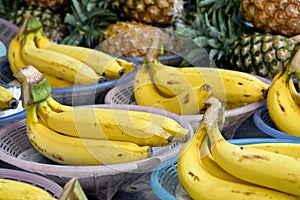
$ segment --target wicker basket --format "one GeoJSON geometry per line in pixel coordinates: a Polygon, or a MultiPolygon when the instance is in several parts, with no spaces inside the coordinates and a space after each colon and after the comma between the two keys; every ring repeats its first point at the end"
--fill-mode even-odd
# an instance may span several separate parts
{"type": "MultiPolygon", "coordinates": [[[[150,181],[152,189],[156,196],[163,200],[167,199],[170,200],[176,200],[180,199],[181,200],[185,199],[187,200],[191,200],[191,199],[184,190],[181,186],[178,179],[177,170],[177,158],[173,158],[172,160],[166,161],[157,165],[156,169],[151,174],[151,181],[150,181]]],[[[268,138],[247,138],[243,139],[236,139],[228,140],[229,142],[234,144],[241,145],[261,143],[300,143],[300,141],[290,140],[286,139],[268,138]]]]}
{"type": "Polygon", "coordinates": [[[51,195],[56,198],[59,198],[63,191],[63,189],[61,186],[54,182],[44,177],[38,175],[23,171],[12,169],[0,168],[0,178],[14,180],[30,184],[45,190],[46,191],[51,195]]]}
{"type": "Polygon", "coordinates": [[[283,132],[278,130],[278,129],[270,117],[269,114],[267,104],[256,111],[255,112],[253,116],[253,120],[255,125],[256,125],[259,130],[268,135],[275,138],[287,139],[300,140],[300,137],[294,136],[283,132]]]}
{"type": "MultiPolygon", "coordinates": [[[[151,170],[158,164],[166,160],[171,159],[177,155],[183,143],[173,143],[165,147],[157,147],[153,149],[153,156],[147,159],[127,163],[101,166],[67,166],[57,164],[44,157],[33,148],[27,138],[25,120],[21,120],[12,126],[6,126],[0,129],[0,148],[1,146],[0,156],[2,160],[12,165],[31,172],[45,176],[47,178],[56,182],[62,186],[71,178],[75,176],[78,177],[81,184],[87,195],[93,196],[98,199],[111,199],[115,194],[123,185],[131,183],[146,173],[151,173],[151,170]]],[[[188,140],[194,132],[190,124],[179,116],[169,112],[159,109],[152,108],[133,105],[97,105],[94,107],[111,108],[115,108],[129,110],[134,110],[154,113],[168,116],[179,122],[181,125],[189,130],[188,140]]]]}
{"type": "MultiPolygon", "coordinates": [[[[226,118],[222,133],[226,139],[232,139],[236,131],[241,124],[247,119],[259,108],[267,104],[264,99],[263,101],[255,102],[242,107],[230,110],[225,111],[225,118],[226,118]]],[[[133,81],[132,81],[116,86],[109,90],[106,95],[104,101],[105,104],[129,104],[133,105],[136,104],[133,92],[134,88],[133,81]]],[[[199,124],[199,122],[202,118],[204,116],[200,114],[198,115],[183,115],[182,117],[188,121],[192,126],[195,132],[199,124]]],[[[258,77],[269,84],[271,82],[267,79],[262,78],[258,77]]]]}

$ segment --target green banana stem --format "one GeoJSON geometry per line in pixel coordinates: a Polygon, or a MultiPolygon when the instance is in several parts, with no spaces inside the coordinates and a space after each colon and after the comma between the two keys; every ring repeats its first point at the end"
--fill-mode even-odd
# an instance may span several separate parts
{"type": "Polygon", "coordinates": [[[30,15],[26,15],[25,18],[25,20],[29,20],[28,21],[25,32],[32,32],[36,31],[41,28],[42,28],[42,24],[39,20],[34,17],[33,17],[30,15]]]}
{"type": "Polygon", "coordinates": [[[17,79],[21,84],[22,102],[24,107],[30,106],[35,103],[42,101],[48,98],[51,94],[52,89],[48,81],[45,77],[45,76],[32,66],[29,65],[19,70],[14,74],[17,79]]]}
{"type": "Polygon", "coordinates": [[[59,198],[59,200],[88,200],[77,178],[72,178],[72,179],[68,181],[64,187],[64,190],[62,194],[59,198]]]}

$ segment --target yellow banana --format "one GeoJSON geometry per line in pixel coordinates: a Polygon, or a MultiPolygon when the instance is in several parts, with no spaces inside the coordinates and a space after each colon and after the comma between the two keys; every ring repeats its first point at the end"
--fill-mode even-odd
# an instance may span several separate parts
{"type": "Polygon", "coordinates": [[[139,146],[133,143],[120,141],[86,139],[67,136],[56,132],[50,129],[39,121],[37,114],[37,104],[34,104],[26,109],[27,116],[26,117],[26,125],[28,138],[32,145],[42,154],[46,157],[60,164],[75,165],[102,165],[115,164],[139,160],[148,158],[151,154],[152,150],[150,146],[139,146]]]}
{"type": "Polygon", "coordinates": [[[35,200],[39,199],[48,200],[53,200],[57,199],[53,197],[47,191],[34,185],[27,183],[15,180],[7,179],[0,178],[0,192],[1,190],[0,200],[17,200],[22,199],[35,200]]]}
{"type": "MultiPolygon", "coordinates": [[[[288,71],[288,67],[284,70],[275,75],[268,93],[267,100],[268,110],[270,117],[275,124],[278,129],[283,132],[295,136],[300,137],[299,123],[300,117],[300,107],[297,103],[293,96],[291,91],[296,90],[293,89],[294,85],[290,83],[292,76],[288,71]]],[[[299,95],[294,92],[294,95],[299,95]]]]}
{"type": "Polygon", "coordinates": [[[126,140],[134,142],[140,145],[160,146],[165,145],[172,141],[178,141],[182,142],[186,140],[189,132],[186,128],[182,127],[178,122],[171,118],[166,116],[152,113],[128,110],[104,108],[94,107],[96,108],[74,108],[61,105],[51,97],[48,100],[47,105],[39,105],[39,115],[48,126],[55,131],[76,137],[87,138],[109,139],[120,140],[126,140]]]}
{"type": "Polygon", "coordinates": [[[226,69],[203,67],[185,67],[183,68],[167,66],[159,63],[151,65],[149,72],[156,86],[162,93],[168,96],[173,96],[192,87],[202,85],[206,83],[212,87],[212,95],[216,97],[222,102],[235,103],[251,103],[260,101],[266,98],[267,91],[270,85],[269,83],[265,83],[260,79],[250,74],[226,69]]]}
{"type": "Polygon", "coordinates": [[[6,110],[9,109],[14,109],[18,107],[19,103],[19,101],[15,98],[14,94],[11,93],[8,89],[3,86],[0,85],[0,111],[6,110]]]}
{"type": "Polygon", "coordinates": [[[198,126],[199,128],[191,139],[183,145],[179,153],[178,157],[177,170],[178,178],[180,183],[184,189],[192,199],[198,200],[220,200],[224,199],[237,200],[248,200],[285,199],[296,199],[294,196],[270,189],[252,184],[246,184],[229,181],[216,176],[208,171],[201,159],[199,158],[200,150],[204,138],[207,133],[207,128],[198,126]]]}
{"type": "Polygon", "coordinates": [[[248,147],[260,149],[284,155],[293,157],[297,159],[300,159],[300,144],[298,143],[258,143],[260,144],[255,144],[243,145],[243,148],[248,148],[248,147]]]}
{"type": "Polygon", "coordinates": [[[201,109],[203,109],[204,105],[203,101],[209,96],[211,95],[211,88],[206,84],[199,86],[195,87],[191,87],[184,91],[173,97],[166,97],[161,94],[151,80],[150,76],[148,72],[150,64],[143,64],[137,73],[134,79],[134,95],[137,105],[157,107],[172,112],[176,114],[183,115],[195,114],[199,113],[201,109]]]}
{"type": "MultiPolygon", "coordinates": [[[[26,66],[27,66],[22,57],[22,52],[21,54],[22,48],[22,38],[19,34],[21,33],[19,31],[14,38],[12,40],[9,45],[8,50],[8,59],[10,66],[11,71],[14,73],[15,73],[20,69],[26,66]]],[[[54,76],[47,74],[44,73],[44,74],[47,78],[50,84],[53,88],[68,87],[72,87],[74,84],[63,79],[58,78],[54,76]]]]}
{"type": "MultiPolygon", "coordinates": [[[[210,150],[215,161],[226,171],[236,177],[254,184],[280,191],[285,193],[294,195],[300,197],[300,160],[296,158],[267,151],[260,149],[248,147],[249,148],[244,148],[238,145],[232,144],[225,140],[220,131],[218,125],[213,125],[216,124],[212,118],[219,109],[213,101],[210,106],[211,110],[207,109],[205,114],[213,116],[206,119],[208,124],[213,124],[211,125],[207,125],[207,131],[211,144],[210,150]]],[[[219,102],[216,98],[214,102],[219,102]]]]}
{"type": "Polygon", "coordinates": [[[102,78],[98,75],[97,75],[95,71],[88,66],[81,62],[69,56],[56,52],[45,49],[41,49],[36,47],[35,42],[35,32],[31,32],[25,35],[25,42],[22,48],[21,54],[23,59],[26,64],[31,65],[38,69],[41,73],[48,74],[75,84],[76,85],[97,84],[102,78]]]}
{"type": "Polygon", "coordinates": [[[158,125],[147,120],[130,117],[130,113],[135,111],[117,110],[118,109],[85,108],[77,108],[70,111],[57,113],[52,111],[50,107],[49,108],[46,101],[44,104],[39,104],[38,109],[38,115],[47,125],[51,129],[57,132],[74,137],[95,139],[110,140],[133,142],[139,145],[158,146],[163,146],[167,145],[173,140],[173,136],[158,125]]]}
{"type": "Polygon", "coordinates": [[[46,49],[60,53],[70,56],[87,65],[91,67],[95,72],[104,77],[112,79],[119,78],[125,73],[134,69],[134,63],[126,61],[121,59],[115,58],[107,54],[97,50],[84,47],[67,45],[62,44],[58,44],[51,41],[45,36],[41,28],[37,33],[36,40],[38,48],[46,49]]]}
{"type": "Polygon", "coordinates": [[[201,145],[200,149],[199,158],[203,164],[204,168],[210,173],[215,176],[221,179],[222,179],[233,182],[242,183],[246,184],[245,183],[249,184],[247,182],[237,178],[238,177],[233,176],[227,172],[216,163],[213,158],[210,152],[209,147],[208,140],[209,142],[208,137],[205,137],[201,145]]]}

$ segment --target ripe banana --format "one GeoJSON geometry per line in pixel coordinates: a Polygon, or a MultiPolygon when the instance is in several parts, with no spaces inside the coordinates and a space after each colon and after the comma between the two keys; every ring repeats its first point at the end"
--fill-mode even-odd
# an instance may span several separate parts
{"type": "Polygon", "coordinates": [[[29,199],[33,200],[35,199],[52,200],[56,200],[56,198],[52,197],[47,191],[40,188],[34,185],[27,183],[15,180],[7,179],[0,178],[0,187],[1,195],[0,200],[12,200],[25,199],[29,199]]]}
{"type": "Polygon", "coordinates": [[[243,145],[243,148],[248,148],[248,147],[260,149],[284,155],[296,158],[296,159],[300,159],[300,144],[298,143],[258,143],[260,144],[255,144],[243,145]]]}
{"type": "Polygon", "coordinates": [[[223,199],[238,200],[244,199],[245,200],[250,199],[248,200],[283,199],[296,199],[294,196],[270,189],[252,184],[246,184],[229,181],[225,179],[222,179],[207,171],[207,168],[199,157],[200,153],[200,149],[204,138],[207,133],[207,128],[198,126],[199,128],[191,139],[183,145],[179,153],[178,158],[177,168],[178,178],[180,183],[184,189],[192,199],[207,200],[219,200],[223,199]]]}
{"type": "Polygon", "coordinates": [[[18,107],[19,103],[19,101],[15,98],[14,94],[11,93],[8,89],[3,86],[0,85],[0,111],[6,110],[9,109],[14,109],[18,107]]]}
{"type": "Polygon", "coordinates": [[[173,136],[158,125],[146,120],[131,117],[129,112],[134,112],[124,110],[97,108],[77,108],[70,111],[57,113],[52,111],[45,101],[45,104],[39,104],[38,109],[38,115],[45,123],[49,128],[57,132],[74,137],[96,139],[126,141],[135,143],[139,145],[158,146],[163,146],[167,145],[173,140],[173,136]]]}
{"type": "Polygon", "coordinates": [[[56,52],[45,49],[41,49],[36,47],[35,42],[35,32],[28,32],[25,37],[25,41],[21,53],[23,59],[26,64],[31,65],[38,69],[42,73],[51,75],[61,79],[67,80],[75,85],[97,84],[102,79],[99,75],[97,75],[95,71],[88,66],[81,62],[69,56],[56,52]]]}
{"type": "Polygon", "coordinates": [[[206,84],[199,86],[191,87],[175,96],[171,97],[166,97],[161,94],[153,83],[150,76],[148,71],[151,64],[143,64],[137,73],[134,79],[134,96],[137,104],[144,106],[149,106],[161,108],[179,115],[186,115],[199,113],[201,109],[203,109],[204,105],[203,101],[209,96],[211,95],[211,88],[206,84]]]}
{"type": "Polygon", "coordinates": [[[275,124],[277,128],[281,131],[294,136],[300,137],[300,132],[298,123],[300,118],[300,106],[297,104],[298,94],[295,92],[294,85],[290,83],[293,75],[289,73],[288,68],[276,74],[273,80],[269,90],[267,98],[267,102],[268,110],[270,117],[275,124]]]}
{"type": "MultiPolygon", "coordinates": [[[[245,148],[232,144],[225,140],[220,131],[218,125],[207,125],[207,131],[211,144],[210,150],[215,161],[226,171],[234,176],[251,183],[276,190],[293,195],[300,196],[300,160],[296,158],[267,151],[251,147],[245,148]]],[[[217,124],[211,120],[214,116],[218,108],[214,102],[212,101],[210,106],[211,110],[207,109],[205,114],[213,116],[207,119],[209,124],[217,124]]],[[[216,103],[219,100],[215,99],[216,103]]]]}
{"type": "Polygon", "coordinates": [[[134,63],[130,62],[117,58],[115,58],[107,54],[97,50],[84,47],[67,45],[54,43],[47,38],[42,29],[37,32],[36,39],[38,48],[46,49],[67,55],[72,57],[85,64],[89,66],[98,74],[107,78],[113,79],[121,77],[124,73],[129,71],[135,68],[134,63]]]}
{"type": "Polygon", "coordinates": [[[26,125],[28,138],[32,145],[42,154],[46,157],[60,164],[73,165],[104,165],[115,164],[134,161],[148,158],[152,152],[152,148],[148,146],[139,146],[133,143],[121,141],[101,140],[79,138],[67,136],[56,132],[50,129],[41,122],[39,120],[37,114],[37,104],[34,104],[26,109],[26,125]]]}
{"type": "MultiPolygon", "coordinates": [[[[124,114],[126,111],[128,115],[126,117],[133,120],[133,121],[137,120],[141,120],[148,121],[149,125],[151,123],[159,125],[165,131],[169,133],[173,136],[173,141],[185,141],[189,132],[186,128],[182,127],[178,122],[171,118],[160,114],[157,114],[149,112],[136,112],[128,110],[129,111],[122,110],[118,110],[114,109],[116,110],[110,110],[110,112],[112,111],[114,115],[114,118],[119,118],[118,113],[120,112],[124,114]]],[[[57,113],[68,112],[70,113],[73,112],[73,107],[69,106],[63,105],[58,102],[50,96],[47,100],[47,103],[51,110],[57,113]]],[[[95,110],[96,108],[98,113],[100,109],[100,108],[95,106],[95,110]]],[[[106,108],[104,111],[108,111],[106,108]]],[[[50,118],[49,114],[47,117],[50,118]]],[[[87,109],[90,110],[90,108],[87,109]]],[[[96,110],[95,113],[96,115],[96,110]]]]}
{"type": "Polygon", "coordinates": [[[202,85],[206,83],[212,87],[212,95],[218,98],[220,101],[230,103],[251,103],[260,101],[266,98],[267,91],[270,85],[270,84],[264,82],[258,78],[250,74],[226,69],[203,67],[185,67],[181,68],[168,66],[160,63],[157,63],[150,66],[149,74],[151,74],[152,80],[160,92],[168,96],[173,96],[192,87],[202,85]]]}

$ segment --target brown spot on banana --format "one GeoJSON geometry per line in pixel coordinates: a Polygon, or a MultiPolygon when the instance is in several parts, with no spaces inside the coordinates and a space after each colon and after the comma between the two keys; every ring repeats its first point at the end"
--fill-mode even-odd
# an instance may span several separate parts
{"type": "Polygon", "coordinates": [[[194,181],[201,181],[201,179],[192,172],[190,171],[188,174],[192,177],[194,181]]]}

